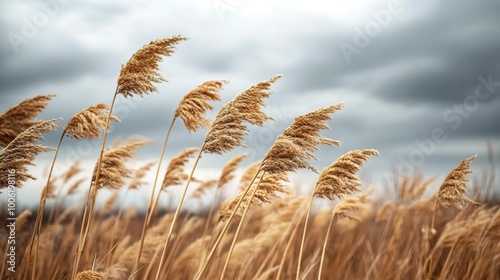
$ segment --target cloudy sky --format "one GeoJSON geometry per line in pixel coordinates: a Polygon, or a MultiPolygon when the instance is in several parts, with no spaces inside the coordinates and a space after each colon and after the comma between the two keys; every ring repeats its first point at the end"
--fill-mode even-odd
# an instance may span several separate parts
{"type": "MultiPolygon", "coordinates": [[[[491,141],[498,162],[500,147],[500,16],[500,2],[494,0],[464,1],[370,1],[364,0],[328,1],[211,0],[199,1],[115,0],[109,1],[50,0],[46,1],[1,1],[0,6],[0,113],[27,98],[40,94],[58,94],[40,118],[62,117],[66,120],[80,110],[98,102],[111,103],[120,67],[137,49],[151,40],[180,34],[190,39],[179,45],[175,53],[161,64],[161,72],[170,82],[158,85],[159,93],[127,100],[119,98],[115,113],[123,120],[110,133],[110,140],[138,135],[158,141],[138,154],[141,161],[157,160],[162,142],[176,106],[184,94],[206,80],[223,79],[230,81],[221,94],[223,98],[216,109],[250,86],[278,74],[283,76],[273,87],[275,94],[268,100],[266,111],[277,120],[261,128],[252,128],[252,134],[246,141],[247,149],[240,149],[225,156],[204,155],[199,170],[216,170],[236,153],[249,152],[245,165],[260,159],[272,144],[275,137],[299,115],[323,106],[345,102],[345,109],[336,113],[325,135],[342,141],[341,148],[321,147],[313,164],[319,171],[349,150],[371,148],[379,150],[382,156],[370,160],[361,175],[378,185],[395,170],[405,174],[421,169],[426,175],[443,177],[463,159],[476,154],[478,158],[473,165],[475,171],[482,172],[488,164],[487,142],[491,141]]],[[[63,145],[59,166],[68,165],[72,159],[81,157],[93,163],[98,152],[99,143],[67,141],[63,145]]],[[[190,135],[179,121],[175,126],[166,159],[188,146],[200,146],[207,130],[190,135]]],[[[59,132],[47,136],[47,145],[56,147],[59,132]]],[[[49,159],[49,155],[38,158],[40,167],[49,159]]],[[[300,183],[308,181],[307,176],[295,179],[300,183]]]]}

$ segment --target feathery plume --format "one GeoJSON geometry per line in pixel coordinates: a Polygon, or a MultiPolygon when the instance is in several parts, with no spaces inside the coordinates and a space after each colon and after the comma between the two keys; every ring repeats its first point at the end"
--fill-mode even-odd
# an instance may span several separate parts
{"type": "Polygon", "coordinates": [[[129,185],[128,189],[137,189],[143,185],[147,184],[147,182],[143,181],[143,180],[147,173],[155,163],[153,162],[149,162],[138,168],[134,173],[133,179],[131,183],[129,185]]]}
{"type": "Polygon", "coordinates": [[[209,189],[217,185],[219,181],[218,179],[212,179],[203,182],[197,186],[197,187],[193,193],[192,197],[195,198],[199,198],[209,189]]]}
{"type": "Polygon", "coordinates": [[[105,202],[104,205],[102,212],[104,214],[110,213],[117,200],[120,193],[116,191],[112,193],[105,202]]]}
{"type": "Polygon", "coordinates": [[[37,115],[45,109],[48,103],[55,95],[39,95],[33,98],[27,99],[16,105],[15,105],[2,114],[0,116],[0,122],[2,125],[0,128],[0,146],[6,147],[10,142],[14,140],[19,134],[35,124],[41,122],[33,120],[37,115]]]}
{"type": "MultiPolygon", "coordinates": [[[[85,138],[91,140],[95,139],[100,137],[101,131],[105,129],[109,106],[105,104],[100,103],[91,106],[86,109],[82,110],[71,117],[67,125],[65,130],[68,136],[76,139],[85,138]]],[[[116,116],[111,116],[110,119],[116,122],[121,122],[116,116]]]]}
{"type": "Polygon", "coordinates": [[[323,108],[307,113],[296,118],[294,122],[279,136],[265,157],[263,163],[261,170],[267,173],[273,173],[292,172],[304,167],[311,170],[317,172],[306,160],[311,159],[316,159],[313,153],[319,144],[338,146],[341,142],[323,137],[319,134],[319,130],[330,129],[324,122],[330,120],[332,114],[343,107],[343,103],[323,108]]]}
{"type": "MultiPolygon", "coordinates": [[[[255,180],[250,189],[243,198],[241,203],[237,210],[236,215],[237,217],[241,217],[250,199],[250,205],[254,205],[261,206],[265,203],[270,203],[274,199],[278,197],[278,192],[283,193],[288,193],[283,183],[288,182],[287,176],[283,173],[270,174],[266,173],[263,178],[255,180]],[[251,198],[253,192],[255,192],[254,196],[251,198]],[[258,186],[257,190],[254,189],[258,186]]],[[[219,212],[219,221],[226,221],[231,215],[242,196],[244,192],[243,192],[238,195],[223,202],[219,212]]]]}
{"type": "Polygon", "coordinates": [[[73,162],[71,166],[63,173],[62,178],[63,182],[67,182],[83,170],[81,166],[81,162],[82,161],[78,160],[74,162],[73,162]]]}
{"type": "Polygon", "coordinates": [[[471,174],[470,167],[471,162],[478,156],[476,155],[462,161],[456,168],[451,171],[445,179],[440,188],[437,194],[438,197],[437,202],[437,207],[448,207],[453,206],[460,209],[467,203],[476,204],[480,204],[464,196],[467,192],[465,184],[468,180],[467,176],[470,172],[471,174]]]}
{"type": "Polygon", "coordinates": [[[278,75],[266,81],[260,82],[241,93],[228,103],[221,108],[217,115],[215,120],[206,136],[203,151],[209,153],[223,154],[225,152],[229,151],[238,146],[243,146],[242,142],[247,134],[249,129],[242,122],[247,122],[253,125],[262,126],[267,120],[274,120],[259,109],[265,107],[264,98],[268,98],[272,93],[270,90],[271,85],[282,76],[278,75]]]}
{"type": "MultiPolygon", "coordinates": [[[[54,119],[47,121],[41,121],[22,132],[3,149],[0,152],[0,188],[6,188],[9,184],[10,173],[15,172],[16,183],[18,183],[27,181],[29,179],[36,179],[28,173],[27,165],[34,165],[33,161],[38,154],[54,150],[36,143],[37,140],[44,140],[42,134],[53,131],[57,128],[55,121],[60,119],[54,119]]],[[[20,188],[20,185],[15,186],[20,188]]]]}
{"type": "Polygon", "coordinates": [[[194,132],[203,127],[210,127],[211,122],[205,118],[203,116],[207,110],[211,110],[214,108],[208,101],[220,101],[219,91],[221,90],[223,85],[228,82],[224,80],[215,80],[213,81],[208,81],[199,86],[184,96],[177,108],[174,117],[181,117],[189,133],[190,132],[194,132]]]}
{"type": "Polygon", "coordinates": [[[248,154],[239,154],[234,157],[228,162],[223,166],[222,172],[217,185],[217,188],[221,188],[226,184],[231,181],[234,177],[234,173],[237,169],[238,165],[242,160],[248,156],[248,154]]]}
{"type": "Polygon", "coordinates": [[[192,155],[199,150],[196,148],[185,148],[181,153],[171,159],[164,178],[161,189],[164,190],[168,187],[183,184],[181,183],[189,177],[184,171],[185,164],[188,162],[192,155]]]}
{"type": "MultiPolygon", "coordinates": [[[[133,173],[125,164],[125,161],[133,157],[137,149],[151,142],[147,140],[130,140],[121,145],[116,145],[116,147],[112,148],[105,152],[102,158],[101,169],[99,179],[96,185],[99,189],[106,187],[110,189],[120,189],[124,184],[125,179],[130,178],[133,173]]],[[[92,184],[94,184],[97,166],[97,163],[92,177],[92,184]]]]}
{"type": "Polygon", "coordinates": [[[71,195],[76,193],[81,184],[86,180],[85,178],[81,178],[77,180],[68,188],[68,190],[67,195],[71,195]]]}
{"type": "Polygon", "coordinates": [[[177,35],[170,38],[166,38],[152,41],[144,46],[135,53],[132,56],[126,64],[122,66],[120,74],[117,83],[117,93],[121,94],[125,97],[133,96],[135,94],[142,96],[151,92],[157,92],[157,89],[153,83],[159,83],[167,80],[159,73],[159,64],[162,60],[162,56],[170,56],[173,52],[177,44],[188,39],[177,35]]]}
{"type": "Polygon", "coordinates": [[[333,201],[336,196],[340,198],[345,195],[349,195],[356,191],[359,191],[358,187],[362,185],[361,181],[355,174],[363,164],[364,161],[368,160],[369,156],[377,156],[379,155],[378,151],[370,149],[365,150],[357,150],[351,151],[342,156],[329,166],[324,169],[317,182],[312,195],[316,197],[327,198],[333,201]]]}
{"type": "Polygon", "coordinates": [[[367,190],[353,195],[349,195],[343,199],[336,205],[332,211],[332,214],[340,217],[345,218],[352,220],[359,221],[363,218],[367,216],[370,211],[370,206],[368,205],[370,201],[369,197],[374,191],[373,187],[367,190]]]}
{"type": "Polygon", "coordinates": [[[56,191],[56,187],[55,183],[56,179],[51,179],[48,183],[45,190],[46,194],[46,198],[57,198],[56,191]]]}
{"type": "Polygon", "coordinates": [[[245,170],[240,180],[239,187],[240,191],[244,191],[248,186],[259,171],[262,164],[262,161],[257,161],[248,166],[245,170]]]}
{"type": "Polygon", "coordinates": [[[86,270],[81,272],[76,275],[75,280],[106,280],[106,278],[105,274],[100,272],[88,270],[86,270]]]}

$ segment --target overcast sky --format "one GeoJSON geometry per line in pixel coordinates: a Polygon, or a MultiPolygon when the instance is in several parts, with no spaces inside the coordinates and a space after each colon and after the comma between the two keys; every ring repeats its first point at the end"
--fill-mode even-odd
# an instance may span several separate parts
{"type": "MultiPolygon", "coordinates": [[[[397,168],[402,174],[421,169],[426,175],[443,177],[463,159],[478,154],[472,168],[479,173],[488,165],[487,140],[492,142],[498,162],[500,147],[500,2],[495,0],[463,1],[369,1],[365,0],[333,1],[206,0],[202,1],[113,0],[109,1],[50,0],[46,1],[1,1],[0,6],[0,113],[27,98],[46,93],[57,94],[40,118],[64,117],[62,125],[76,112],[93,104],[111,102],[120,68],[138,48],[152,40],[180,34],[190,39],[179,45],[175,53],[161,64],[161,72],[169,82],[158,86],[159,93],[127,100],[120,96],[115,110],[122,123],[114,125],[110,140],[138,135],[158,141],[138,155],[141,161],[158,160],[162,142],[176,106],[186,93],[208,79],[224,79],[230,82],[221,93],[223,101],[216,104],[216,109],[253,84],[279,74],[283,76],[273,87],[275,93],[267,102],[267,111],[277,121],[262,128],[252,128],[252,134],[246,141],[247,149],[240,149],[224,156],[205,155],[200,162],[200,170],[216,169],[237,153],[250,152],[244,165],[260,159],[282,131],[296,116],[324,106],[345,102],[345,109],[336,113],[325,135],[341,141],[342,147],[320,147],[314,165],[319,171],[349,150],[370,148],[379,149],[381,156],[370,160],[363,172],[375,184],[379,184],[397,168]]],[[[81,156],[90,162],[95,161],[100,142],[84,143],[68,139],[64,142],[59,166],[81,156]]],[[[166,160],[186,146],[201,146],[206,130],[190,135],[179,121],[167,151],[166,160]]],[[[47,136],[46,145],[56,147],[59,132],[47,136]]],[[[39,157],[40,166],[53,155],[39,157]]]]}

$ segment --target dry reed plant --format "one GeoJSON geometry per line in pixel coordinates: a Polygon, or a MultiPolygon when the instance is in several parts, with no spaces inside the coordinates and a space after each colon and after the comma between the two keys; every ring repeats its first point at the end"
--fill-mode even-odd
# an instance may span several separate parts
{"type": "Polygon", "coordinates": [[[441,186],[437,194],[437,202],[436,206],[440,208],[443,207],[448,207],[452,206],[461,209],[465,204],[469,203],[474,204],[479,204],[463,195],[468,193],[467,192],[465,185],[468,180],[467,175],[471,173],[470,168],[471,162],[478,156],[473,156],[463,161],[448,174],[441,186]]]}
{"type": "Polygon", "coordinates": [[[305,168],[317,172],[315,168],[308,163],[307,160],[316,158],[313,153],[317,150],[317,145],[329,145],[336,146],[341,145],[339,141],[322,137],[318,131],[329,129],[325,122],[331,120],[331,115],[337,111],[343,108],[343,103],[318,109],[295,118],[294,122],[279,136],[264,158],[261,171],[268,173],[274,173],[293,172],[305,168]]]}
{"type": "Polygon", "coordinates": [[[153,162],[149,162],[145,164],[136,169],[132,178],[132,180],[128,186],[127,190],[136,190],[140,188],[142,186],[147,185],[148,181],[144,180],[146,176],[148,171],[156,164],[153,162]]]}
{"type": "Polygon", "coordinates": [[[16,105],[11,107],[7,111],[0,115],[0,122],[2,125],[0,128],[0,146],[5,147],[21,133],[30,127],[40,122],[32,119],[34,118],[47,107],[48,103],[55,95],[49,95],[39,95],[33,98],[27,99],[16,105]]]}
{"type": "Polygon", "coordinates": [[[274,119],[261,111],[261,107],[265,107],[264,98],[269,98],[272,93],[270,90],[272,84],[282,76],[278,75],[266,81],[260,82],[241,93],[221,108],[216,117],[210,129],[205,138],[203,146],[203,152],[214,154],[222,154],[229,151],[239,146],[243,146],[242,142],[249,131],[244,122],[254,125],[261,126],[267,121],[274,119]]]}
{"type": "MultiPolygon", "coordinates": [[[[34,262],[36,263],[38,252],[38,236],[39,236],[43,221],[43,217],[42,215],[45,209],[46,199],[51,197],[51,192],[55,189],[51,183],[52,174],[59,152],[63,139],[65,135],[76,139],[85,138],[91,140],[100,137],[100,133],[105,128],[108,106],[104,104],[96,104],[86,109],[82,110],[71,117],[63,131],[60,137],[52,163],[51,163],[46,185],[43,190],[40,200],[35,223],[35,227],[36,229],[32,237],[31,246],[33,246],[36,238],[37,248],[34,255],[34,262]]],[[[74,165],[64,176],[64,180],[68,180],[80,170],[74,165]]],[[[112,116],[109,118],[114,121],[119,122],[119,118],[112,116]]],[[[36,273],[34,270],[32,276],[35,277],[36,273]]],[[[30,256],[31,252],[32,248],[30,248],[30,256]]],[[[33,266],[33,270],[37,267],[33,266]]]]}
{"type": "MultiPolygon", "coordinates": [[[[174,37],[151,41],[133,54],[126,64],[122,66],[117,82],[117,86],[111,103],[105,126],[101,147],[100,155],[97,161],[97,165],[94,182],[99,182],[99,178],[101,169],[101,162],[103,157],[109,124],[113,108],[118,94],[120,94],[127,98],[136,95],[142,96],[151,92],[157,92],[157,88],[153,83],[165,82],[166,80],[159,72],[159,64],[162,60],[164,56],[170,56],[173,52],[176,45],[182,41],[187,39],[180,36],[172,36],[174,37]]],[[[86,240],[86,233],[81,235],[79,242],[80,245],[75,259],[72,277],[75,277],[86,240]]],[[[90,200],[94,202],[98,187],[97,185],[91,185],[89,190],[90,196],[90,200]]],[[[87,232],[93,215],[94,207],[94,203],[91,203],[88,218],[86,232],[87,232]]],[[[87,213],[85,209],[84,219],[87,213]]],[[[82,225],[86,223],[83,220],[82,225]]]]}
{"type": "Polygon", "coordinates": [[[75,280],[105,280],[107,279],[105,274],[104,273],[90,270],[86,270],[81,272],[76,275],[75,280]]]}
{"type": "Polygon", "coordinates": [[[92,176],[92,184],[97,186],[99,189],[106,188],[114,190],[120,190],[125,184],[125,180],[132,177],[134,173],[132,169],[126,165],[127,161],[132,158],[138,149],[152,142],[148,140],[136,139],[130,139],[123,143],[118,142],[114,144],[112,148],[108,149],[104,154],[101,161],[101,174],[97,182],[95,182],[96,178],[97,163],[92,176]]]}
{"type": "Polygon", "coordinates": [[[357,224],[361,220],[366,218],[370,215],[372,206],[371,202],[368,198],[375,190],[371,188],[367,190],[353,195],[348,195],[342,200],[330,211],[330,215],[325,238],[323,245],[318,272],[318,280],[320,280],[324,265],[326,251],[334,217],[339,217],[338,223],[340,223],[342,230],[352,230],[357,224]]]}
{"type": "MultiPolygon", "coordinates": [[[[462,161],[462,162],[449,173],[441,185],[435,197],[434,209],[429,232],[435,231],[435,217],[438,210],[442,208],[453,207],[461,209],[468,203],[473,204],[478,204],[478,203],[464,196],[467,192],[465,185],[468,180],[467,175],[471,173],[470,168],[471,162],[477,157],[476,155],[462,161]]],[[[433,259],[431,254],[429,262],[429,269],[433,268],[433,259]]],[[[429,270],[428,277],[431,277],[431,271],[429,270]]]]}
{"type": "Polygon", "coordinates": [[[178,35],[170,38],[166,38],[152,41],[141,48],[133,54],[126,64],[122,66],[117,82],[117,92],[121,94],[125,97],[131,97],[135,95],[141,96],[146,95],[150,92],[157,92],[157,89],[154,83],[166,82],[166,80],[159,72],[159,64],[162,60],[164,56],[168,57],[174,52],[176,45],[188,39],[178,35]]]}
{"type": "Polygon", "coordinates": [[[225,83],[226,85],[228,82],[224,80],[214,80],[212,81],[208,81],[199,86],[184,96],[177,108],[174,115],[175,118],[180,117],[183,121],[185,126],[189,132],[195,132],[199,129],[205,127],[209,127],[212,123],[204,117],[205,112],[214,108],[210,103],[210,101],[220,101],[221,99],[219,93],[225,83]]]}
{"type": "MultiPolygon", "coordinates": [[[[102,103],[98,103],[87,108],[77,113],[70,118],[64,131],[69,137],[76,139],[80,139],[82,138],[90,140],[96,139],[100,137],[102,132],[106,129],[106,123],[107,117],[109,110],[109,106],[102,103]]],[[[115,116],[111,116],[110,120],[117,122],[121,121],[115,116]]]]}
{"type": "Polygon", "coordinates": [[[332,200],[336,197],[340,198],[346,195],[351,195],[354,191],[359,191],[358,187],[362,185],[361,180],[355,175],[363,165],[364,161],[368,160],[369,156],[377,156],[379,155],[378,151],[371,149],[359,150],[351,151],[340,157],[333,163],[324,169],[320,175],[309,201],[303,233],[299,252],[296,279],[299,279],[300,275],[304,244],[305,244],[308,222],[308,221],[313,200],[316,197],[323,197],[332,200]]]}
{"type": "MultiPolygon", "coordinates": [[[[142,234],[141,239],[142,244],[147,231],[150,220],[154,213],[161,191],[157,196],[155,201],[154,196],[163,158],[171,132],[177,118],[180,117],[183,121],[189,133],[194,132],[201,128],[210,126],[210,121],[203,116],[207,110],[212,110],[213,108],[209,101],[220,101],[221,99],[219,93],[226,81],[213,80],[204,83],[185,95],[178,105],[171,123],[166,135],[161,152],[153,184],[153,188],[151,193],[142,234]]],[[[142,246],[141,246],[137,255],[136,265],[138,265],[140,260],[142,250],[142,246]]],[[[167,177],[165,176],[162,188],[163,190],[165,187],[167,177]]]]}
{"type": "MultiPolygon", "coordinates": [[[[48,174],[35,219],[34,210],[17,208],[19,214],[16,221],[16,273],[12,274],[8,265],[10,248],[7,242],[0,243],[1,260],[0,279],[104,279],[111,280],[134,279],[319,279],[500,279],[500,209],[498,197],[492,196],[498,183],[490,144],[488,175],[471,180],[471,194],[481,205],[467,197],[466,185],[473,157],[464,160],[446,178],[435,195],[429,198],[424,194],[434,181],[418,174],[393,180],[394,189],[379,196],[370,196],[370,190],[358,193],[362,184],[356,173],[369,157],[379,155],[375,150],[350,151],[321,172],[309,198],[288,195],[288,174],[303,169],[316,170],[310,161],[317,155],[319,145],[338,146],[340,142],[321,136],[320,131],[328,129],[327,123],[342,104],[327,107],[299,116],[276,140],[263,159],[248,166],[239,179],[236,170],[246,155],[236,155],[221,168],[218,180],[195,180],[193,176],[202,154],[223,154],[239,146],[250,131],[247,124],[261,126],[272,118],[263,112],[264,100],[272,95],[271,87],[279,75],[250,87],[221,108],[212,123],[203,115],[213,108],[212,101],[220,100],[219,93],[226,81],[209,81],[195,88],[180,101],[166,136],[146,213],[125,201],[128,191],[137,192],[133,203],[145,203],[138,194],[142,185],[152,185],[146,175],[155,163],[129,164],[136,150],[146,144],[147,140],[132,140],[106,149],[106,137],[110,122],[119,120],[111,115],[117,95],[130,97],[156,91],[155,83],[165,81],[158,70],[162,57],[171,55],[175,46],[186,38],[175,37],[153,41],[136,52],[122,68],[111,105],[97,104],[75,114],[64,128],[52,162],[42,174],[48,174]],[[92,173],[89,189],[78,188],[86,179],[81,177],[82,164],[76,160],[66,171],[51,176],[63,137],[98,139],[102,135],[101,150],[92,173]],[[159,191],[154,192],[169,134],[177,118],[181,118],[189,133],[209,127],[200,149],[187,148],[171,160],[159,191]],[[158,209],[152,220],[160,194],[171,186],[184,184],[183,194],[174,213],[158,209]],[[202,192],[213,198],[208,215],[202,199],[195,199],[185,213],[180,211],[191,180],[200,184],[192,197],[200,198],[202,192]],[[314,198],[342,199],[335,205],[325,200],[326,208],[316,213],[310,209],[314,198]],[[239,187],[240,193],[218,205],[224,187],[239,187]],[[97,194],[108,188],[112,193],[100,205],[97,194]],[[87,195],[82,204],[73,202],[76,194],[87,195]],[[45,200],[57,196],[55,202],[45,209],[45,200]],[[190,172],[186,172],[185,166],[192,157],[194,162],[190,172]],[[213,221],[212,212],[219,213],[219,221],[213,221]],[[236,217],[238,224],[230,222],[236,217]]],[[[44,133],[56,130],[55,121],[33,120],[53,96],[45,95],[24,101],[0,116],[3,125],[5,119],[15,120],[12,125],[0,127],[0,143],[7,144],[0,152],[0,189],[9,186],[9,170],[15,169],[16,188],[33,177],[27,167],[35,164],[35,156],[53,149],[38,144],[44,133]]],[[[8,220],[7,207],[0,207],[0,219],[8,220]]],[[[10,230],[2,228],[0,236],[7,238],[10,230]]],[[[321,157],[328,156],[328,151],[322,151],[321,157]]]]}
{"type": "MultiPolygon", "coordinates": [[[[318,109],[295,118],[294,122],[288,127],[284,131],[277,139],[264,158],[260,170],[255,176],[238,200],[234,205],[233,211],[228,217],[220,235],[208,256],[206,261],[196,279],[199,279],[204,269],[207,265],[235,215],[250,189],[252,185],[262,171],[261,179],[267,174],[283,174],[287,172],[295,171],[300,168],[307,168],[316,171],[306,160],[315,158],[313,152],[318,149],[316,146],[321,144],[328,145],[340,145],[338,141],[322,137],[318,131],[330,128],[324,122],[332,119],[330,115],[343,107],[343,104],[339,104],[328,107],[318,109]]],[[[259,188],[258,182],[247,200],[238,226],[237,233],[239,233],[244,218],[253,199],[259,188]]],[[[230,247],[233,248],[239,234],[236,234],[230,247]]],[[[230,255],[229,253],[225,266],[227,267],[230,255]]],[[[221,277],[224,278],[224,268],[221,277]]]]}
{"type": "MultiPolygon", "coordinates": [[[[277,139],[264,158],[261,168],[262,173],[261,180],[265,177],[267,173],[271,175],[280,174],[287,172],[295,171],[300,168],[306,168],[316,172],[316,170],[306,161],[309,159],[315,159],[314,153],[317,149],[318,144],[338,146],[340,142],[335,140],[326,138],[320,135],[318,131],[330,128],[323,122],[331,120],[331,114],[343,107],[343,104],[335,105],[318,109],[295,118],[294,122],[288,127],[284,131],[277,139]]],[[[247,211],[254,197],[259,189],[259,181],[255,187],[247,201],[244,212],[241,218],[229,252],[227,260],[220,279],[222,279],[230,258],[232,249],[234,247],[238,234],[247,211]]],[[[271,187],[264,189],[263,195],[263,199],[268,200],[267,196],[271,195],[271,198],[276,191],[272,188],[282,189],[278,181],[287,177],[283,176],[271,183],[271,187]]],[[[251,187],[250,185],[234,207],[238,208],[251,187]]],[[[234,214],[233,214],[229,216],[227,223],[230,223],[234,214]]],[[[234,213],[238,209],[234,209],[234,213]]]]}
{"type": "Polygon", "coordinates": [[[170,161],[163,179],[162,185],[154,201],[149,218],[146,223],[149,224],[151,218],[154,214],[158,205],[161,193],[162,192],[166,191],[168,187],[181,185],[188,177],[185,171],[185,166],[187,163],[198,150],[197,148],[185,148],[177,155],[173,157],[170,161]]]}
{"type": "Polygon", "coordinates": [[[34,180],[37,179],[28,173],[28,165],[35,165],[34,162],[35,158],[41,153],[52,151],[54,149],[37,144],[37,141],[44,141],[42,134],[54,131],[57,127],[55,121],[60,119],[55,119],[47,121],[41,121],[28,128],[15,137],[9,144],[0,151],[0,189],[6,188],[13,184],[9,184],[9,173],[15,172],[15,177],[16,185],[12,187],[21,187],[20,183],[24,182],[30,179],[34,180]]]}
{"type": "Polygon", "coordinates": [[[272,93],[270,90],[272,84],[282,76],[278,75],[266,81],[260,82],[241,93],[221,108],[217,114],[215,119],[205,137],[204,141],[196,158],[192,169],[185,186],[175,213],[174,220],[169,231],[160,262],[160,266],[157,271],[156,279],[159,279],[159,273],[161,269],[161,265],[165,257],[169,242],[173,229],[186,195],[190,182],[202,153],[217,154],[222,154],[244,144],[242,142],[249,131],[247,127],[244,123],[248,123],[253,125],[262,126],[265,122],[273,119],[261,111],[261,107],[265,107],[264,98],[269,98],[272,93]]]}

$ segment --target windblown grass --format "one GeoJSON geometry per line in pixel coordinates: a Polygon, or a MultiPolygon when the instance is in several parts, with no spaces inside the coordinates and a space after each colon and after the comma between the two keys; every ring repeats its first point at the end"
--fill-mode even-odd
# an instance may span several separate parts
{"type": "MultiPolygon", "coordinates": [[[[373,194],[356,174],[369,157],[379,155],[372,149],[349,151],[319,173],[316,186],[299,186],[312,191],[309,197],[294,196],[290,190],[289,174],[303,169],[318,173],[311,160],[316,159],[320,145],[326,146],[320,155],[331,156],[329,146],[339,146],[341,142],[321,136],[320,131],[329,129],[328,123],[343,104],[327,106],[299,116],[277,139],[263,158],[247,166],[240,178],[237,171],[247,155],[237,155],[220,168],[219,179],[195,178],[196,166],[203,153],[223,155],[242,145],[250,130],[248,125],[261,126],[274,119],[264,112],[265,99],[271,97],[271,87],[279,75],[255,84],[221,107],[212,123],[203,115],[215,107],[209,102],[221,100],[219,93],[226,80],[214,80],[201,84],[183,97],[175,111],[158,161],[154,183],[146,174],[156,163],[149,162],[136,168],[130,167],[137,149],[149,143],[145,140],[131,140],[106,148],[106,137],[110,121],[119,121],[111,115],[116,96],[128,97],[141,96],[157,91],[155,83],[166,81],[159,71],[161,59],[172,54],[177,44],[185,40],[181,35],[151,42],[134,53],[121,70],[111,105],[97,104],[74,114],[63,131],[37,210],[19,209],[16,225],[16,272],[10,272],[7,253],[11,250],[9,242],[0,243],[3,260],[0,273],[2,279],[255,279],[500,279],[500,199],[483,195],[498,192],[498,181],[492,168],[485,181],[469,180],[474,156],[464,160],[453,169],[440,185],[434,185],[434,179],[416,175],[395,182],[396,197],[392,200],[373,194]],[[78,139],[94,139],[102,137],[101,152],[92,173],[84,175],[81,160],[76,160],[66,171],[51,175],[64,135],[78,139]],[[170,133],[177,118],[181,118],[188,132],[194,133],[204,126],[209,129],[199,148],[186,148],[172,158],[163,178],[160,190],[156,192],[155,188],[170,133]],[[130,208],[124,199],[128,192],[143,192],[142,186],[153,186],[146,212],[130,208]],[[184,190],[173,214],[158,208],[161,192],[184,185],[184,190]],[[206,193],[212,199],[208,207],[181,212],[184,199],[202,205],[206,193]],[[95,207],[103,188],[112,192],[102,207],[95,207]],[[233,197],[225,197],[225,190],[231,186],[241,192],[233,197]],[[325,208],[312,208],[313,199],[325,199],[325,208]],[[73,200],[76,195],[82,196],[75,205],[64,207],[61,202],[73,200]],[[197,190],[187,197],[190,182],[199,184],[197,190]],[[90,186],[83,191],[79,187],[85,181],[81,174],[90,179],[90,186]],[[194,163],[189,173],[184,168],[193,157],[194,163]],[[57,201],[45,207],[45,199],[57,201]]],[[[12,191],[9,175],[15,169],[17,187],[34,178],[28,168],[39,154],[54,150],[42,144],[42,134],[56,130],[55,120],[33,120],[47,105],[53,95],[42,95],[22,102],[0,115],[0,120],[14,123],[0,128],[0,189],[12,191]]],[[[9,215],[3,202],[0,216],[5,222],[9,215]]],[[[11,234],[3,226],[0,235],[6,237],[11,234]]]]}

